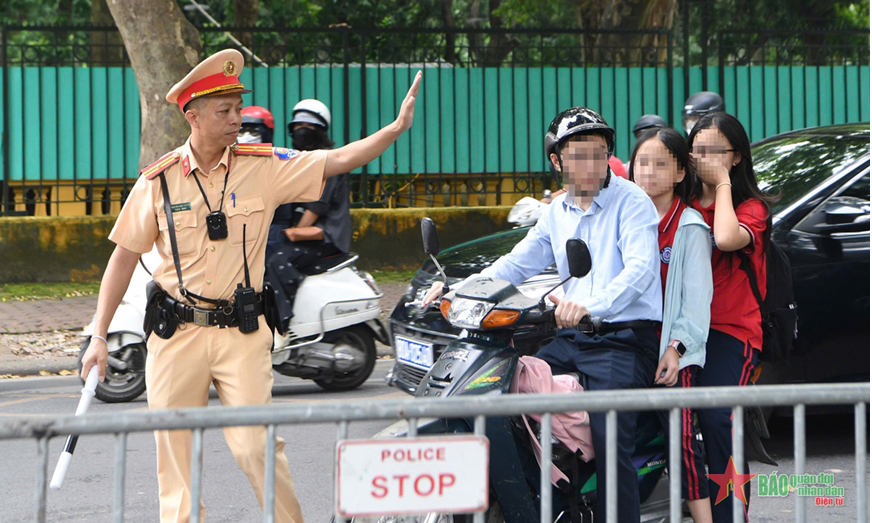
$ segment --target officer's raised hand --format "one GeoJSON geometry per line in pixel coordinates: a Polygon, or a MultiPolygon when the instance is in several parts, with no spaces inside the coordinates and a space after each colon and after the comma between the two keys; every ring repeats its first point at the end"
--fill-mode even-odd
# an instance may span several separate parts
{"type": "Polygon", "coordinates": [[[416,74],[414,81],[400,107],[398,116],[395,121],[369,136],[328,152],[324,173],[325,178],[354,170],[365,165],[379,157],[402,134],[412,126],[414,115],[415,104],[422,80],[422,71],[416,74]]]}
{"type": "Polygon", "coordinates": [[[550,301],[556,305],[554,317],[558,328],[567,328],[576,327],[584,317],[590,314],[588,310],[583,305],[564,299],[560,299],[549,293],[548,297],[550,301]]]}
{"type": "Polygon", "coordinates": [[[395,122],[401,129],[401,133],[411,128],[413,121],[415,104],[422,80],[422,72],[418,71],[412,84],[401,106],[399,114],[395,122]]]}

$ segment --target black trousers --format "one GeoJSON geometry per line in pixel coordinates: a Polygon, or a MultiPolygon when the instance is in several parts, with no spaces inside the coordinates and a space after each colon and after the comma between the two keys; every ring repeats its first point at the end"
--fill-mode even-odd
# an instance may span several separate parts
{"type": "MultiPolygon", "coordinates": [[[[757,363],[758,351],[752,348],[748,343],[714,329],[710,329],[706,349],[706,366],[698,372],[698,385],[702,387],[747,385],[757,363]]],[[[712,475],[726,473],[732,455],[732,408],[698,409],[698,418],[703,438],[709,471],[712,475]]],[[[731,523],[733,519],[733,492],[719,503],[720,485],[709,479],[710,500],[712,505],[712,514],[714,523],[731,523]]],[[[750,501],[751,483],[744,484],[745,500],[750,501]]],[[[736,471],[742,475],[750,472],[746,461],[742,470],[736,471]]],[[[744,520],[748,522],[748,505],[744,505],[744,520]]]]}
{"type": "MultiPolygon", "coordinates": [[[[681,488],[683,500],[696,500],[710,497],[709,482],[705,465],[705,457],[702,445],[696,438],[693,423],[693,416],[695,409],[680,409],[680,438],[681,488]]],[[[679,370],[678,382],[672,387],[682,388],[698,387],[698,377],[701,367],[694,365],[690,365],[679,370]]],[[[658,416],[665,432],[667,445],[669,441],[669,411],[659,411],[658,416]]]]}
{"type": "Polygon", "coordinates": [[[292,242],[288,241],[277,248],[276,252],[266,261],[266,276],[276,293],[276,303],[279,313],[281,322],[279,329],[282,333],[293,315],[293,307],[296,293],[306,274],[306,269],[320,259],[329,256],[340,253],[333,244],[326,244],[320,241],[292,242]]]}
{"type": "MultiPolygon", "coordinates": [[[[623,329],[602,335],[589,336],[574,329],[561,329],[552,343],[545,347],[536,355],[550,364],[555,374],[581,372],[584,389],[594,391],[605,390],[647,388],[653,383],[657,362],[659,339],[654,328],[623,329]]],[[[631,460],[635,445],[636,412],[619,411],[617,416],[618,522],[623,523],[638,523],[640,519],[640,504],[637,471],[631,460]]],[[[591,412],[590,422],[596,459],[597,477],[597,522],[605,522],[606,512],[606,412],[591,412]]]]}

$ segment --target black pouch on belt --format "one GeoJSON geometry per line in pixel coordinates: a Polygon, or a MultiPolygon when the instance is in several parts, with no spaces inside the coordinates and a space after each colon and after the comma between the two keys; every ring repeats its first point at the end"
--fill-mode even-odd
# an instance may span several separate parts
{"type": "Polygon", "coordinates": [[[159,305],[165,294],[163,290],[155,281],[151,280],[146,284],[146,304],[143,322],[143,328],[146,341],[152,332],[156,317],[158,316],[159,305]]]}
{"type": "Polygon", "coordinates": [[[284,334],[284,330],[280,320],[280,316],[276,301],[276,295],[274,290],[269,283],[265,283],[263,289],[262,295],[263,301],[263,311],[266,322],[271,332],[275,332],[277,328],[280,334],[284,334]]]}
{"type": "Polygon", "coordinates": [[[174,334],[179,322],[178,316],[174,312],[163,307],[164,300],[168,295],[156,282],[152,281],[147,284],[146,291],[147,301],[143,327],[147,340],[151,333],[153,332],[163,339],[168,339],[174,334]]]}

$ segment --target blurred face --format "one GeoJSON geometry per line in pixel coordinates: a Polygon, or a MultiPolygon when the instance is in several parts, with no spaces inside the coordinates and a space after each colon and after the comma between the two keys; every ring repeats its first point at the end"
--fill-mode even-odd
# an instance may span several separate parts
{"type": "MultiPolygon", "coordinates": [[[[564,186],[573,196],[594,197],[598,194],[606,178],[608,171],[608,150],[605,138],[598,135],[584,135],[566,142],[562,150],[562,170],[564,186]]],[[[557,155],[552,153],[550,159],[557,170],[561,170],[557,155]]]]}
{"type": "Polygon", "coordinates": [[[723,166],[728,172],[741,161],[741,155],[735,151],[727,138],[715,127],[699,130],[694,139],[691,148],[691,155],[695,162],[697,170],[703,181],[712,180],[716,175],[719,168],[723,166]]]}
{"type": "Polygon", "coordinates": [[[293,131],[296,131],[298,129],[305,128],[315,130],[319,127],[314,124],[306,122],[299,122],[294,124],[293,125],[293,131]]]}
{"type": "Polygon", "coordinates": [[[204,99],[186,110],[185,117],[201,138],[210,143],[222,146],[228,146],[236,143],[241,124],[241,113],[243,106],[241,94],[226,94],[228,95],[212,96],[204,99]]]}
{"type": "Polygon", "coordinates": [[[644,142],[636,155],[633,167],[634,171],[634,181],[652,198],[673,192],[676,185],[682,181],[685,175],[684,169],[680,168],[678,161],[662,141],[658,137],[653,137],[644,142]]]}

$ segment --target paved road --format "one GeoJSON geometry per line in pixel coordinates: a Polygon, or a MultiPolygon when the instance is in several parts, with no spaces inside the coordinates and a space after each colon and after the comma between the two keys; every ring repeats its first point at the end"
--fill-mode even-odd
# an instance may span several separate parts
{"type": "MultiPolygon", "coordinates": [[[[63,489],[48,492],[48,522],[88,523],[111,521],[114,442],[112,436],[92,436],[81,439],[63,489]]],[[[854,484],[853,421],[849,415],[809,416],[807,473],[833,473],[834,485],[845,488],[845,504],[840,507],[816,507],[812,498],[808,503],[806,512],[809,523],[845,522],[855,520],[857,494],[854,484]]],[[[279,427],[278,433],[287,443],[286,449],[307,523],[327,522],[331,516],[333,491],[332,474],[336,427],[330,424],[279,427]]],[[[236,465],[219,430],[209,430],[205,437],[204,496],[208,521],[258,522],[262,516],[247,480],[236,465]]],[[[0,381],[0,419],[41,414],[68,414],[74,411],[81,385],[77,378],[51,377],[0,381]]],[[[3,522],[34,521],[35,510],[36,446],[32,440],[0,441],[0,473],[3,479],[0,495],[3,522]]],[[[126,489],[125,522],[154,522],[158,511],[157,486],[154,468],[154,442],[150,433],[132,434],[128,441],[128,473],[126,489]]],[[[393,360],[380,360],[370,380],[358,390],[345,393],[325,393],[312,382],[276,376],[275,402],[338,401],[373,401],[408,397],[384,385],[383,377],[393,360]]],[[[767,447],[779,463],[778,468],[754,463],[751,472],[760,474],[793,472],[792,420],[775,420],[767,447]]],[[[794,521],[794,498],[758,498],[756,494],[758,479],[753,479],[752,522],[785,523],[794,521]]],[[[385,426],[384,422],[361,422],[350,425],[350,438],[367,438],[385,426]]],[[[96,412],[119,412],[146,408],[145,399],[130,404],[110,405],[95,402],[91,408],[96,412]]],[[[61,451],[63,440],[57,437],[50,445],[50,469],[61,451]]],[[[867,492],[869,466],[867,457],[867,492]]]]}

